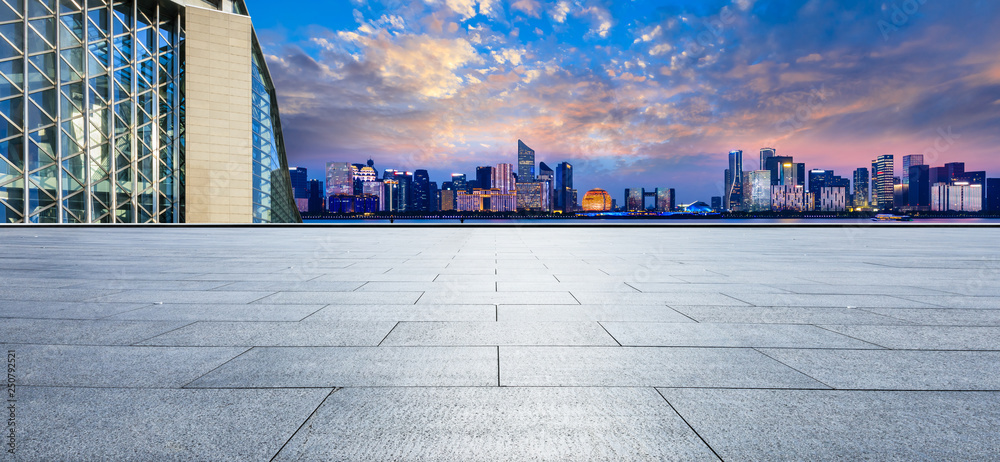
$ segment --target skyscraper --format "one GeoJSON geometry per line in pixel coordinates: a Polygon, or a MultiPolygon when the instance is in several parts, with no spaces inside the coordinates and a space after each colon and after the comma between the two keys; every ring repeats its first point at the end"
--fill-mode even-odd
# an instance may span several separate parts
{"type": "Polygon", "coordinates": [[[564,213],[573,213],[575,206],[575,200],[572,196],[573,186],[573,174],[572,165],[567,162],[563,162],[557,165],[556,174],[556,209],[564,213]]]}
{"type": "Polygon", "coordinates": [[[452,174],[451,182],[455,191],[457,192],[462,191],[467,191],[467,183],[465,174],[452,174]]]}
{"type": "Polygon", "coordinates": [[[870,206],[869,193],[869,170],[866,168],[857,168],[854,173],[853,204],[854,208],[858,209],[863,208],[867,208],[870,206]]]}
{"type": "Polygon", "coordinates": [[[676,191],[671,188],[657,188],[655,191],[655,208],[657,212],[673,212],[676,208],[676,191]]]}
{"type": "Polygon", "coordinates": [[[547,189],[548,202],[545,206],[546,210],[551,212],[554,208],[555,174],[554,170],[548,167],[544,162],[540,162],[539,167],[539,172],[537,177],[537,181],[546,183],[546,186],[543,187],[547,189]]]}
{"type": "Polygon", "coordinates": [[[289,170],[291,184],[294,196],[297,199],[309,199],[307,169],[299,167],[291,167],[289,170]]]}
{"type": "Polygon", "coordinates": [[[902,184],[906,185],[910,185],[910,167],[924,165],[924,157],[921,153],[916,155],[908,155],[903,157],[902,174],[902,184]]]}
{"type": "Polygon", "coordinates": [[[987,201],[985,205],[987,211],[1000,211],[1000,178],[991,178],[987,180],[987,201]]]}
{"type": "Polygon", "coordinates": [[[493,174],[494,168],[490,166],[483,166],[481,167],[477,167],[476,172],[476,176],[480,189],[493,189],[493,174]]]}
{"type": "Polygon", "coordinates": [[[341,195],[354,195],[353,167],[350,163],[344,162],[328,162],[326,166],[326,196],[341,195]]]}
{"type": "Polygon", "coordinates": [[[744,190],[745,198],[745,210],[752,212],[770,211],[771,207],[771,187],[770,170],[758,170],[748,172],[744,175],[746,178],[744,190]]]}
{"type": "Polygon", "coordinates": [[[501,163],[492,169],[492,176],[491,183],[493,187],[492,189],[499,189],[502,195],[517,191],[513,172],[513,166],[510,164],[501,163]]]}
{"type": "Polygon", "coordinates": [[[520,140],[518,140],[518,160],[517,181],[526,183],[535,181],[535,151],[529,147],[520,140]]]}
{"type": "Polygon", "coordinates": [[[625,198],[626,210],[629,212],[637,212],[645,210],[644,203],[644,190],[641,188],[629,188],[625,190],[625,198]]]}
{"type": "Polygon", "coordinates": [[[427,170],[417,170],[413,173],[412,186],[412,192],[410,200],[410,207],[407,211],[422,212],[429,212],[431,208],[430,205],[430,182],[427,170]]]}
{"type": "Polygon", "coordinates": [[[893,155],[881,155],[872,161],[873,169],[872,179],[873,181],[872,195],[876,203],[876,207],[882,210],[891,210],[894,206],[894,159],[893,155]]]}
{"type": "Polygon", "coordinates": [[[265,223],[301,221],[292,193],[275,89],[243,0],[211,1],[151,0],[33,1],[0,1],[0,103],[0,111],[6,118],[0,125],[0,223],[265,223]]]}
{"type": "Polygon", "coordinates": [[[725,193],[725,205],[727,210],[733,210],[739,207],[742,202],[742,190],[743,176],[742,158],[743,154],[742,150],[734,150],[729,153],[729,168],[727,171],[725,193]]]}
{"type": "Polygon", "coordinates": [[[772,158],[776,156],[776,150],[773,148],[762,148],[760,151],[760,159],[759,170],[771,170],[768,166],[767,159],[772,158]]]}
{"type": "Polygon", "coordinates": [[[916,164],[910,166],[904,174],[908,182],[908,198],[907,203],[908,207],[917,210],[930,210],[930,196],[931,192],[930,173],[930,167],[922,164],[916,164]]]}
{"type": "Polygon", "coordinates": [[[308,213],[313,214],[317,214],[321,213],[325,210],[326,202],[323,187],[323,182],[316,180],[309,180],[308,183],[309,196],[308,209],[308,213]]]}

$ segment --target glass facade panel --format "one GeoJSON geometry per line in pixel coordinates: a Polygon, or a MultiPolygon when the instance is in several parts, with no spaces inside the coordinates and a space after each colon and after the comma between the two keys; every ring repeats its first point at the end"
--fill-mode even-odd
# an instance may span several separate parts
{"type": "Polygon", "coordinates": [[[161,8],[158,2],[142,2],[142,12],[134,1],[74,0],[3,1],[0,10],[0,102],[0,222],[62,223],[182,221],[177,212],[182,179],[175,166],[181,135],[173,124],[179,104],[179,66],[175,65],[181,43],[177,8],[161,8]],[[162,82],[169,86],[157,105],[151,82],[162,82]],[[162,113],[165,132],[158,137],[153,122],[162,113]],[[138,75],[146,79],[145,94],[137,96],[138,75]],[[140,41],[149,44],[139,57],[134,44],[140,41]]]}
{"type": "Polygon", "coordinates": [[[256,223],[292,223],[301,221],[298,210],[295,206],[281,132],[275,91],[262,54],[255,38],[252,53],[253,66],[252,95],[253,143],[253,218],[256,223]]]}

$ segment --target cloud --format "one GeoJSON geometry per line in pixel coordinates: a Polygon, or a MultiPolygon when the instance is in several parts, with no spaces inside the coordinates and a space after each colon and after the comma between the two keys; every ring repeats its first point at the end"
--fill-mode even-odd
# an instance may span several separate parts
{"type": "Polygon", "coordinates": [[[592,17],[592,27],[589,34],[598,36],[601,38],[608,38],[612,27],[613,27],[613,19],[611,13],[606,9],[599,6],[590,6],[581,10],[581,15],[588,15],[592,17]]]}
{"type": "Polygon", "coordinates": [[[553,20],[557,23],[563,23],[565,22],[570,11],[570,6],[569,2],[564,0],[560,0],[550,9],[549,13],[553,20]]]}
{"type": "Polygon", "coordinates": [[[536,0],[516,0],[509,6],[513,10],[521,11],[531,17],[539,18],[542,7],[540,3],[536,0]]]}

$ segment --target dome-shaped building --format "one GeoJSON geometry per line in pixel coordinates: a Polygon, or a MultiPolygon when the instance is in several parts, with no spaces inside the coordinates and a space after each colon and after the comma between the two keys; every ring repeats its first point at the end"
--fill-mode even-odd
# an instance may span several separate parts
{"type": "Polygon", "coordinates": [[[601,212],[610,211],[612,207],[612,199],[609,193],[602,189],[593,189],[586,193],[582,201],[582,207],[585,212],[601,212]]]}

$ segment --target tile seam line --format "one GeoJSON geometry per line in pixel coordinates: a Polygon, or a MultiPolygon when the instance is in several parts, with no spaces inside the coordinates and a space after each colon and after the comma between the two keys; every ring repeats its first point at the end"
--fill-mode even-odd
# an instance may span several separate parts
{"type": "Polygon", "coordinates": [[[759,348],[755,347],[751,349],[764,356],[800,374],[824,386],[829,387],[830,390],[836,390],[836,388],[831,386],[828,384],[815,378],[810,375],[805,373],[798,369],[789,365],[784,362],[777,359],[759,350],[759,348]]]}
{"type": "MultiPolygon", "coordinates": [[[[1000,394],[1000,389],[944,389],[940,388],[918,389],[894,388],[844,388],[840,389],[793,387],[736,387],[710,386],[626,385],[509,385],[501,388],[520,389],[645,389],[652,388],[666,390],[727,390],[731,391],[748,390],[849,393],[960,393],[983,394],[1000,394]]],[[[131,386],[111,385],[107,386],[91,385],[63,385],[43,384],[41,385],[19,385],[23,388],[40,389],[80,389],[103,390],[160,390],[183,391],[232,390],[279,390],[352,389],[424,389],[447,388],[497,389],[495,385],[355,385],[333,387],[329,385],[317,386],[220,386],[183,388],[159,386],[131,386]]]]}
{"type": "Polygon", "coordinates": [[[302,429],[315,415],[318,411],[332,395],[342,388],[332,388],[330,392],[325,396],[311,413],[305,418],[297,429],[296,429],[268,461],[274,462],[280,454],[302,429]]]}
{"type": "Polygon", "coordinates": [[[813,326],[818,328],[835,334],[844,336],[849,338],[881,348],[887,350],[896,350],[873,342],[864,340],[859,338],[830,329],[821,325],[816,324],[812,324],[813,326]]]}
{"type": "Polygon", "coordinates": [[[654,388],[654,390],[668,405],[671,409],[695,434],[699,439],[715,456],[719,460],[724,462],[724,460],[696,429],[687,420],[668,400],[658,388],[654,388]]]}
{"type": "Polygon", "coordinates": [[[620,341],[617,340],[607,329],[603,324],[601,321],[597,321],[598,325],[601,326],[604,331],[617,343],[619,347],[623,346],[620,341]]]}
{"type": "Polygon", "coordinates": [[[192,321],[178,327],[152,336],[124,346],[144,346],[140,344],[150,341],[161,336],[166,335],[185,328],[200,322],[201,321],[192,321]]]}
{"type": "Polygon", "coordinates": [[[382,343],[388,338],[395,329],[401,322],[402,321],[397,321],[393,326],[387,333],[383,338],[375,347],[381,347],[382,343]]]}
{"type": "Polygon", "coordinates": [[[238,354],[227,360],[221,364],[202,374],[190,381],[181,386],[180,388],[184,389],[193,383],[194,383],[206,376],[228,364],[239,357],[254,349],[254,347],[250,347],[238,354]]]}

